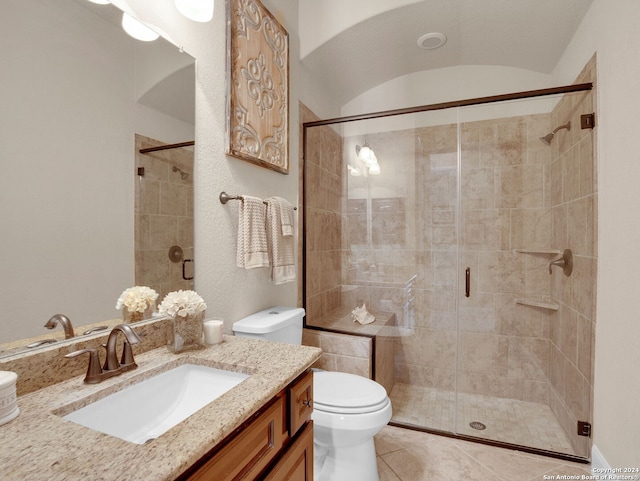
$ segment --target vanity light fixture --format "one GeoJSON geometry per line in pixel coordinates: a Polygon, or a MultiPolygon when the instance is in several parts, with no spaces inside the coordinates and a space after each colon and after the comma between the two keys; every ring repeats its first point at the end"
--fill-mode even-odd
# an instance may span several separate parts
{"type": "Polygon", "coordinates": [[[126,33],[138,40],[150,42],[157,39],[159,35],[151,29],[124,11],[122,18],[122,26],[126,33]]]}
{"type": "Polygon", "coordinates": [[[213,18],[214,0],[175,0],[175,6],[181,14],[190,19],[197,22],[208,22],[213,18]]]}

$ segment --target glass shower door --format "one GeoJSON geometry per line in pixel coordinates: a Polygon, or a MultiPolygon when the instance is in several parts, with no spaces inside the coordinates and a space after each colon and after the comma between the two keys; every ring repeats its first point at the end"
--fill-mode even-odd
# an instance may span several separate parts
{"type": "MultiPolygon", "coordinates": [[[[380,159],[381,167],[394,172],[400,171],[399,165],[406,165],[403,178],[395,181],[406,186],[398,192],[413,192],[413,197],[407,200],[406,221],[411,243],[394,252],[395,258],[405,266],[395,268],[406,277],[415,276],[411,296],[415,320],[409,335],[395,337],[395,382],[391,395],[394,411],[393,421],[436,431],[454,432],[456,411],[457,315],[458,262],[457,255],[458,229],[458,130],[456,109],[444,110],[411,115],[407,127],[393,131],[395,138],[401,133],[411,139],[406,144],[412,146],[401,155],[397,153],[380,159]]],[[[402,322],[404,313],[396,312],[397,321],[402,322]]]]}
{"type": "Polygon", "coordinates": [[[574,244],[576,239],[586,239],[589,224],[593,226],[594,183],[589,166],[593,159],[591,135],[578,130],[559,132],[551,146],[540,140],[558,124],[571,120],[580,124],[567,107],[572,107],[591,94],[576,93],[553,98],[531,99],[488,106],[465,107],[460,110],[460,215],[459,266],[458,319],[457,410],[455,431],[460,434],[570,455],[589,457],[589,438],[575,435],[577,421],[590,419],[589,384],[591,316],[590,307],[576,305],[572,291],[577,285],[591,283],[591,266],[595,265],[592,246],[574,244]],[[550,270],[549,263],[559,257],[568,246],[580,250],[582,269],[569,278],[559,269],[550,270]],[[576,185],[569,169],[583,164],[584,184],[571,194],[576,185]]]}

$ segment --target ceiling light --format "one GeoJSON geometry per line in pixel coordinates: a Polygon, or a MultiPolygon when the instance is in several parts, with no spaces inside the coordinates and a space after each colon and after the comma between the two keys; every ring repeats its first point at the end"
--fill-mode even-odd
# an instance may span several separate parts
{"type": "Polygon", "coordinates": [[[364,146],[358,149],[357,150],[357,154],[359,159],[362,160],[366,164],[372,161],[373,153],[369,146],[365,144],[364,146]]]}
{"type": "Polygon", "coordinates": [[[129,35],[138,40],[145,41],[152,41],[157,39],[159,35],[151,29],[125,12],[124,11],[122,19],[122,27],[129,35]]]}
{"type": "Polygon", "coordinates": [[[175,5],[179,12],[191,20],[199,22],[207,22],[211,20],[213,16],[214,4],[214,0],[175,0],[175,5]]]}
{"type": "Polygon", "coordinates": [[[110,0],[87,0],[90,2],[96,4],[105,5],[111,3],[110,0]]]}
{"type": "MultiPolygon", "coordinates": [[[[369,174],[374,175],[380,175],[380,168],[377,157],[375,153],[369,146],[367,141],[365,140],[364,144],[361,148],[358,144],[355,147],[357,158],[362,162],[363,162],[367,169],[369,174]]],[[[354,175],[360,175],[358,174],[351,174],[354,175]]]]}
{"type": "Polygon", "coordinates": [[[447,39],[446,35],[442,33],[438,32],[433,32],[422,35],[418,38],[417,43],[418,47],[429,50],[438,48],[442,46],[446,43],[447,39]]]}
{"type": "Polygon", "coordinates": [[[369,168],[373,167],[378,165],[378,161],[377,157],[373,151],[371,149],[371,152],[368,158],[364,161],[366,166],[369,168]]]}

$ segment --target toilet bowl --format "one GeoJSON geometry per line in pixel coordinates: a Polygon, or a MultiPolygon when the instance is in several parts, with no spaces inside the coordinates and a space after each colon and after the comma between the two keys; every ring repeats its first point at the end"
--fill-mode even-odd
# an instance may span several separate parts
{"type": "Polygon", "coordinates": [[[312,415],[314,423],[314,481],[378,481],[378,475],[375,448],[373,438],[390,420],[392,415],[391,403],[384,388],[372,380],[351,374],[338,372],[319,371],[314,373],[314,409],[312,415]]]}
{"type": "MultiPolygon", "coordinates": [[[[348,373],[325,371],[314,371],[314,409],[312,415],[314,423],[314,481],[379,481],[373,437],[388,423],[392,415],[391,402],[383,386],[367,378],[348,373]]],[[[233,330],[236,336],[246,337],[298,344],[302,342],[302,322],[304,315],[304,308],[274,307],[257,313],[234,323],[233,330]]]]}

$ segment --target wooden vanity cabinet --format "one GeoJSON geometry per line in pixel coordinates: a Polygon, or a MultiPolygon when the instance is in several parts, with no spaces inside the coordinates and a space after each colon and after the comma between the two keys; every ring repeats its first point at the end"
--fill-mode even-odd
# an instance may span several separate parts
{"type": "Polygon", "coordinates": [[[177,480],[184,481],[252,481],[256,480],[281,481],[313,481],[313,424],[311,420],[313,385],[313,376],[311,371],[307,371],[274,397],[245,423],[177,480]]]}
{"type": "Polygon", "coordinates": [[[311,420],[302,430],[291,446],[269,473],[266,477],[264,481],[313,481],[313,428],[311,420]]]}

